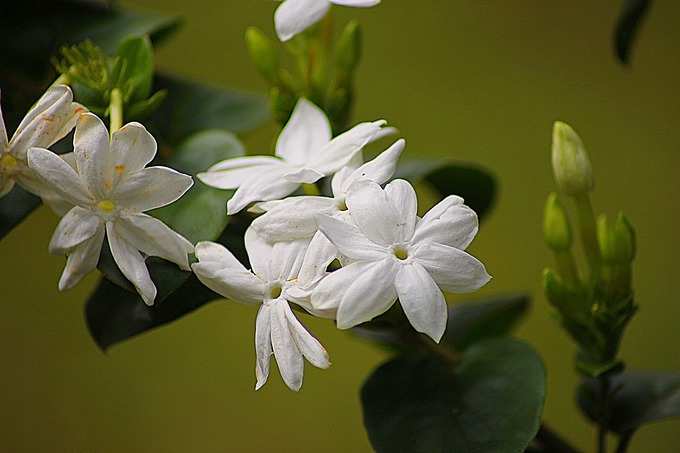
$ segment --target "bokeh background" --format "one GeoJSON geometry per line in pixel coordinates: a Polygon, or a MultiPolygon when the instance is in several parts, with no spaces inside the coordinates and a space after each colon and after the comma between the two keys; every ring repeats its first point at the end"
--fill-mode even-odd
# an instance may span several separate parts
{"type": "MultiPolygon", "coordinates": [[[[501,188],[499,202],[471,248],[496,278],[478,296],[526,290],[534,296],[534,309],[517,333],[540,350],[548,369],[547,421],[585,450],[592,451],[594,433],[575,409],[572,394],[578,378],[572,368],[573,347],[553,320],[540,288],[541,270],[552,261],[541,240],[541,214],[546,195],[553,187],[549,164],[551,125],[556,118],[571,122],[589,147],[597,179],[594,204],[611,215],[622,208],[635,223],[640,238],[635,283],[640,310],[625,338],[621,354],[632,368],[680,370],[677,258],[680,254],[678,204],[680,159],[678,82],[680,75],[680,3],[656,0],[639,37],[631,67],[622,67],[613,58],[610,41],[619,2],[563,1],[388,0],[372,10],[335,9],[338,25],[355,16],[365,28],[365,54],[357,79],[356,121],[386,117],[408,139],[407,157],[446,156],[483,165],[497,174],[501,188]]],[[[265,389],[254,393],[253,329],[255,312],[252,308],[225,302],[214,303],[177,322],[101,353],[89,337],[83,319],[83,302],[97,281],[93,275],[72,291],[59,294],[55,288],[64,259],[47,255],[47,245],[57,219],[43,207],[0,243],[0,358],[0,451],[108,452],[367,452],[371,450],[362,424],[358,390],[370,371],[387,357],[382,351],[322,321],[305,320],[330,351],[333,365],[327,372],[307,366],[303,390],[298,395],[286,390],[275,371],[265,389]]],[[[123,5],[185,16],[185,27],[158,51],[158,67],[204,81],[262,93],[265,86],[250,63],[242,38],[247,25],[257,25],[273,36],[272,14],[277,3],[267,0],[129,0],[123,5]]],[[[632,452],[676,452],[680,443],[680,420],[643,427],[632,444],[632,452]]],[[[250,152],[269,152],[276,129],[271,124],[244,138],[250,152]]]]}

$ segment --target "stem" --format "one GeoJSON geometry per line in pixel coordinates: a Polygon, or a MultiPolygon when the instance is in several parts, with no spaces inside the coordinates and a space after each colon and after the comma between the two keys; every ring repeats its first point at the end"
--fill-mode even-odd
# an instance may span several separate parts
{"type": "Polygon", "coordinates": [[[570,250],[560,251],[555,252],[555,257],[558,271],[561,277],[572,286],[575,287],[579,284],[579,276],[573,256],[570,250]]]}
{"type": "Polygon", "coordinates": [[[579,225],[585,255],[588,262],[590,274],[590,281],[595,282],[599,275],[600,257],[599,246],[597,236],[596,222],[590,198],[588,194],[581,194],[574,197],[576,208],[578,225],[579,225]]]}
{"type": "Polygon", "coordinates": [[[121,128],[123,124],[123,102],[121,90],[115,87],[111,92],[110,99],[110,109],[109,113],[110,119],[110,133],[112,134],[121,128]]]}
{"type": "Polygon", "coordinates": [[[610,383],[608,375],[601,375],[598,379],[600,386],[600,416],[598,422],[598,453],[607,453],[607,432],[609,401],[610,383]]]}
{"type": "Polygon", "coordinates": [[[631,430],[624,433],[620,436],[619,442],[616,449],[616,453],[624,453],[627,451],[634,434],[634,430],[631,430]]]}
{"type": "Polygon", "coordinates": [[[52,84],[52,86],[61,85],[69,85],[70,83],[70,79],[68,75],[66,74],[61,74],[52,84]]]}

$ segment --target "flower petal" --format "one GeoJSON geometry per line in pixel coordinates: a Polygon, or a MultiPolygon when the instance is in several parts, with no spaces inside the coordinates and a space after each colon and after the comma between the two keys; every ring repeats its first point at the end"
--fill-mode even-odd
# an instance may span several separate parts
{"type": "Polygon", "coordinates": [[[276,168],[286,164],[279,159],[268,156],[250,156],[248,157],[240,157],[225,160],[214,165],[205,172],[197,175],[198,179],[209,186],[224,190],[237,188],[242,184],[270,171],[269,167],[276,168]]]}
{"type": "Polygon", "coordinates": [[[91,211],[80,207],[74,207],[61,219],[53,235],[49,245],[49,252],[52,254],[65,254],[72,249],[93,237],[98,231],[102,223],[101,219],[91,211]]]}
{"type": "Polygon", "coordinates": [[[323,18],[331,6],[327,0],[285,0],[277,9],[275,13],[275,25],[277,33],[281,41],[288,41],[295,35],[300,33],[323,18]]]}
{"type": "Polygon", "coordinates": [[[100,223],[94,235],[89,239],[81,243],[73,249],[69,251],[66,265],[62,273],[58,286],[60,291],[72,288],[81,281],[84,276],[96,269],[100,256],[105,234],[105,227],[103,223],[100,223]]]}
{"type": "Polygon", "coordinates": [[[306,166],[314,169],[326,175],[329,175],[336,172],[349,162],[356,154],[362,150],[365,145],[372,141],[376,134],[378,134],[382,126],[387,123],[383,120],[367,123],[362,123],[354,127],[348,131],[336,137],[320,150],[314,154],[306,166]]]}
{"type": "Polygon", "coordinates": [[[248,256],[251,268],[255,274],[263,280],[270,281],[270,262],[273,251],[273,245],[262,238],[253,227],[249,227],[246,231],[244,237],[245,246],[248,256]]]}
{"type": "Polygon", "coordinates": [[[286,315],[285,309],[288,304],[285,299],[278,299],[271,302],[271,339],[272,345],[281,376],[288,387],[294,391],[299,391],[302,384],[304,369],[303,356],[292,336],[286,315]]]}
{"type": "Polygon", "coordinates": [[[195,246],[195,254],[198,260],[202,262],[214,262],[219,264],[225,268],[232,268],[238,270],[246,270],[242,263],[225,247],[221,244],[213,242],[206,241],[200,242],[195,246]]]}
{"type": "Polygon", "coordinates": [[[259,390],[267,381],[269,374],[270,360],[273,353],[271,339],[271,307],[262,303],[257,314],[255,336],[256,362],[256,383],[255,390],[259,390]]]}
{"type": "Polygon", "coordinates": [[[303,166],[309,162],[312,156],[330,142],[332,137],[331,126],[324,112],[313,103],[304,98],[300,98],[295,107],[288,122],[282,131],[277,141],[275,154],[290,163],[303,166]]]}
{"type": "MultiPolygon", "coordinates": [[[[389,148],[370,161],[362,165],[354,171],[348,178],[344,180],[340,189],[343,195],[348,191],[351,184],[355,181],[361,178],[365,178],[381,185],[388,181],[395,173],[398,160],[405,147],[406,141],[402,139],[396,142],[389,148]]],[[[334,191],[335,196],[340,196],[334,191]]]]}
{"type": "Polygon", "coordinates": [[[194,252],[194,248],[192,244],[161,221],[146,214],[131,214],[123,216],[118,220],[117,229],[125,241],[148,256],[156,256],[177,264],[183,270],[190,271],[188,255],[194,252]]]}
{"type": "MultiPolygon", "coordinates": [[[[404,221],[398,217],[396,210],[385,191],[376,183],[366,180],[357,180],[351,187],[348,193],[346,201],[351,217],[361,232],[374,242],[385,246],[389,246],[400,241],[404,221]]],[[[342,251],[341,247],[337,247],[342,251]]]]}
{"type": "Polygon", "coordinates": [[[385,188],[385,192],[399,220],[396,230],[397,237],[400,242],[406,242],[411,240],[415,230],[417,219],[417,198],[416,193],[411,184],[400,178],[389,183],[385,188]]]}
{"type": "Polygon", "coordinates": [[[57,155],[48,150],[40,148],[32,148],[28,153],[28,161],[29,167],[37,173],[44,181],[49,188],[61,196],[62,198],[75,205],[90,205],[93,201],[91,196],[80,179],[76,171],[57,155]]]}
{"type": "Polygon", "coordinates": [[[154,159],[157,151],[157,144],[155,139],[142,124],[136,122],[132,122],[125,125],[111,135],[111,142],[110,147],[115,163],[115,176],[117,180],[127,175],[141,170],[154,159]]]}
{"type": "Polygon", "coordinates": [[[286,303],[284,306],[285,315],[287,319],[292,336],[299,350],[308,361],[317,368],[326,369],[330,366],[330,360],[327,352],[317,339],[304,327],[291,310],[290,306],[286,303]]]}
{"type": "Polygon", "coordinates": [[[328,0],[332,3],[339,5],[354,7],[371,7],[379,4],[382,0],[328,0]]]}
{"type": "Polygon", "coordinates": [[[314,235],[308,246],[298,277],[298,286],[305,289],[310,288],[326,275],[326,271],[330,263],[335,259],[338,252],[336,248],[321,231],[317,231],[314,235]]]}
{"type": "Polygon", "coordinates": [[[369,261],[374,261],[382,259],[390,253],[383,245],[375,243],[368,238],[356,227],[350,224],[324,214],[317,216],[317,221],[320,231],[327,237],[329,241],[335,245],[340,253],[354,260],[369,261]]]}
{"type": "Polygon", "coordinates": [[[117,203],[133,212],[143,212],[165,206],[177,200],[192,187],[194,181],[191,177],[170,168],[158,166],[146,168],[130,175],[121,181],[117,187],[113,196],[117,203]]]}
{"type": "Polygon", "coordinates": [[[107,198],[109,193],[113,186],[114,166],[113,156],[109,148],[109,134],[107,128],[99,117],[91,113],[81,115],[76,126],[74,138],[74,152],[78,172],[83,182],[92,194],[100,198],[107,198]]]}
{"type": "Polygon", "coordinates": [[[414,242],[428,241],[443,244],[463,250],[472,242],[478,230],[478,218],[475,212],[463,203],[463,199],[456,196],[449,196],[433,207],[421,220],[418,224],[413,238],[414,242]]]}
{"type": "Polygon", "coordinates": [[[314,169],[308,168],[301,168],[290,172],[284,175],[285,181],[301,184],[312,184],[323,178],[325,175],[321,173],[314,169]]]}
{"type": "Polygon", "coordinates": [[[313,196],[292,197],[278,201],[274,207],[252,222],[252,226],[266,240],[270,242],[277,242],[312,237],[317,231],[316,215],[323,212],[331,214],[335,207],[335,200],[327,197],[313,196]]]}
{"type": "Polygon", "coordinates": [[[15,184],[15,180],[14,179],[10,177],[6,177],[5,175],[0,173],[0,198],[6,195],[13,189],[15,184]]]}
{"type": "Polygon", "coordinates": [[[114,259],[118,267],[125,277],[134,285],[144,302],[149,306],[153,305],[157,292],[155,285],[151,279],[143,257],[139,251],[122,238],[118,231],[117,224],[113,222],[107,222],[106,227],[106,232],[110,248],[114,259]]]}
{"type": "Polygon", "coordinates": [[[438,344],[446,328],[448,312],[446,303],[443,294],[426,270],[418,262],[401,265],[395,280],[396,291],[405,314],[416,331],[427,334],[438,344]]]}
{"type": "Polygon", "coordinates": [[[309,241],[308,239],[301,239],[293,241],[278,242],[273,245],[269,266],[270,272],[270,279],[280,281],[289,281],[297,278],[302,264],[309,241]]]}
{"type": "Polygon", "coordinates": [[[268,201],[281,199],[291,194],[299,187],[299,183],[289,182],[283,178],[291,170],[287,165],[282,164],[276,167],[263,168],[258,175],[243,183],[228,202],[227,207],[228,214],[232,215],[237,213],[252,203],[258,201],[268,201]]]}
{"type": "Polygon", "coordinates": [[[482,263],[472,256],[465,252],[456,248],[441,244],[427,242],[420,245],[413,254],[413,258],[426,269],[437,284],[442,290],[459,293],[473,292],[485,285],[491,279],[482,263]]]}

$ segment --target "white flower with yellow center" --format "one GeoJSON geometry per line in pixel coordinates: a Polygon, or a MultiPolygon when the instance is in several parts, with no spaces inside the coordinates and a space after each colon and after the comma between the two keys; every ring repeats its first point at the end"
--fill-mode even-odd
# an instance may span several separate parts
{"type": "Polygon", "coordinates": [[[230,215],[237,213],[253,202],[279,200],[291,194],[304,183],[311,184],[338,171],[358,155],[366,144],[382,136],[381,129],[385,121],[362,123],[333,139],[330,124],[325,114],[316,106],[305,99],[300,99],[295,108],[289,121],[279,136],[276,146],[276,156],[253,156],[230,159],[220,162],[197,176],[201,181],[210,186],[221,189],[236,189],[234,196],[228,201],[227,208],[230,215]]]}
{"type": "Polygon", "coordinates": [[[9,141],[2,115],[0,110],[0,198],[11,191],[15,183],[28,191],[40,196],[46,195],[44,186],[28,166],[27,161],[27,152],[32,147],[39,147],[48,148],[68,134],[73,128],[79,115],[87,110],[79,104],[74,103],[72,93],[69,87],[62,85],[57,85],[49,88],[45,93],[29,111],[19,125],[12,137],[9,141]]]}
{"type": "Polygon", "coordinates": [[[344,6],[367,8],[379,4],[381,0],[285,0],[277,9],[275,13],[275,24],[278,36],[283,41],[287,41],[319,21],[326,15],[332,4],[344,6]]]}
{"type": "Polygon", "coordinates": [[[50,151],[33,147],[28,153],[28,165],[39,175],[50,190],[74,206],[60,221],[49,245],[50,253],[68,255],[67,263],[59,283],[59,290],[71,288],[96,267],[105,236],[108,241],[114,260],[123,274],[135,287],[146,304],[152,305],[156,296],[156,288],[150,277],[145,261],[145,256],[157,256],[175,263],[185,270],[189,270],[188,254],[193,252],[193,245],[160,221],[142,212],[165,206],[180,198],[193,184],[191,177],[165,167],[145,167],[156,156],[157,146],[155,139],[140,123],[130,123],[113,133],[110,138],[106,127],[96,115],[88,113],[81,115],[76,127],[74,142],[75,168],[50,151]]]}
{"type": "Polygon", "coordinates": [[[478,226],[476,213],[463,204],[461,197],[449,196],[430,210],[422,219],[418,219],[416,194],[412,186],[404,180],[391,181],[383,190],[377,183],[362,179],[354,183],[347,196],[347,205],[354,225],[326,215],[318,216],[319,229],[338,249],[340,253],[350,258],[352,263],[330,274],[321,281],[311,294],[311,305],[318,310],[337,310],[337,324],[340,329],[346,329],[370,320],[388,310],[398,298],[407,317],[414,328],[438,342],[444,333],[447,321],[447,307],[442,291],[461,292],[475,291],[488,282],[490,278],[482,263],[464,251],[476,234],[478,226]]]}
{"type": "MultiPolygon", "coordinates": [[[[300,282],[300,274],[309,259],[306,255],[307,241],[302,240],[270,244],[262,240],[253,229],[249,228],[245,235],[245,243],[252,270],[248,270],[222,245],[210,242],[203,242],[196,245],[196,255],[200,262],[192,265],[195,275],[207,286],[218,293],[237,302],[260,305],[256,321],[255,341],[256,353],[256,390],[262,387],[268,379],[271,354],[275,356],[283,380],[290,389],[297,391],[301,388],[304,370],[303,357],[316,367],[324,369],[330,366],[328,354],[321,344],[307,330],[292,312],[289,302],[295,303],[312,312],[311,307],[298,301],[291,293],[300,282]]],[[[313,312],[323,317],[324,313],[313,312]]]]}

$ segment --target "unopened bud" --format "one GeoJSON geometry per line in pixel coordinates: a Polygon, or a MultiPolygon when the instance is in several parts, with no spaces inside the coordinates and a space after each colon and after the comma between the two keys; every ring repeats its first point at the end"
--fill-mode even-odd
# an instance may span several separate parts
{"type": "Polygon", "coordinates": [[[566,194],[571,195],[580,195],[592,191],[594,185],[590,160],[587,152],[579,136],[570,126],[565,123],[559,121],[554,124],[552,150],[552,162],[555,179],[560,190],[566,194]]]}
{"type": "Polygon", "coordinates": [[[566,251],[571,247],[572,241],[572,235],[570,225],[565,210],[556,193],[551,193],[548,197],[545,208],[544,217],[544,238],[547,244],[553,251],[557,252],[566,251]]]}
{"type": "Polygon", "coordinates": [[[350,21],[342,32],[337,42],[335,52],[337,65],[340,70],[350,75],[355,71],[361,58],[362,46],[362,33],[359,24],[355,21],[350,21]]]}
{"type": "Polygon", "coordinates": [[[257,69],[269,83],[276,84],[278,79],[279,61],[279,54],[273,43],[262,31],[255,27],[249,27],[246,32],[245,37],[246,43],[251,57],[257,69]]]}
{"type": "Polygon", "coordinates": [[[601,215],[598,219],[597,227],[598,241],[603,262],[615,265],[625,265],[630,263],[634,260],[636,252],[636,240],[633,226],[623,213],[619,213],[614,223],[611,225],[605,215],[601,215]]]}

